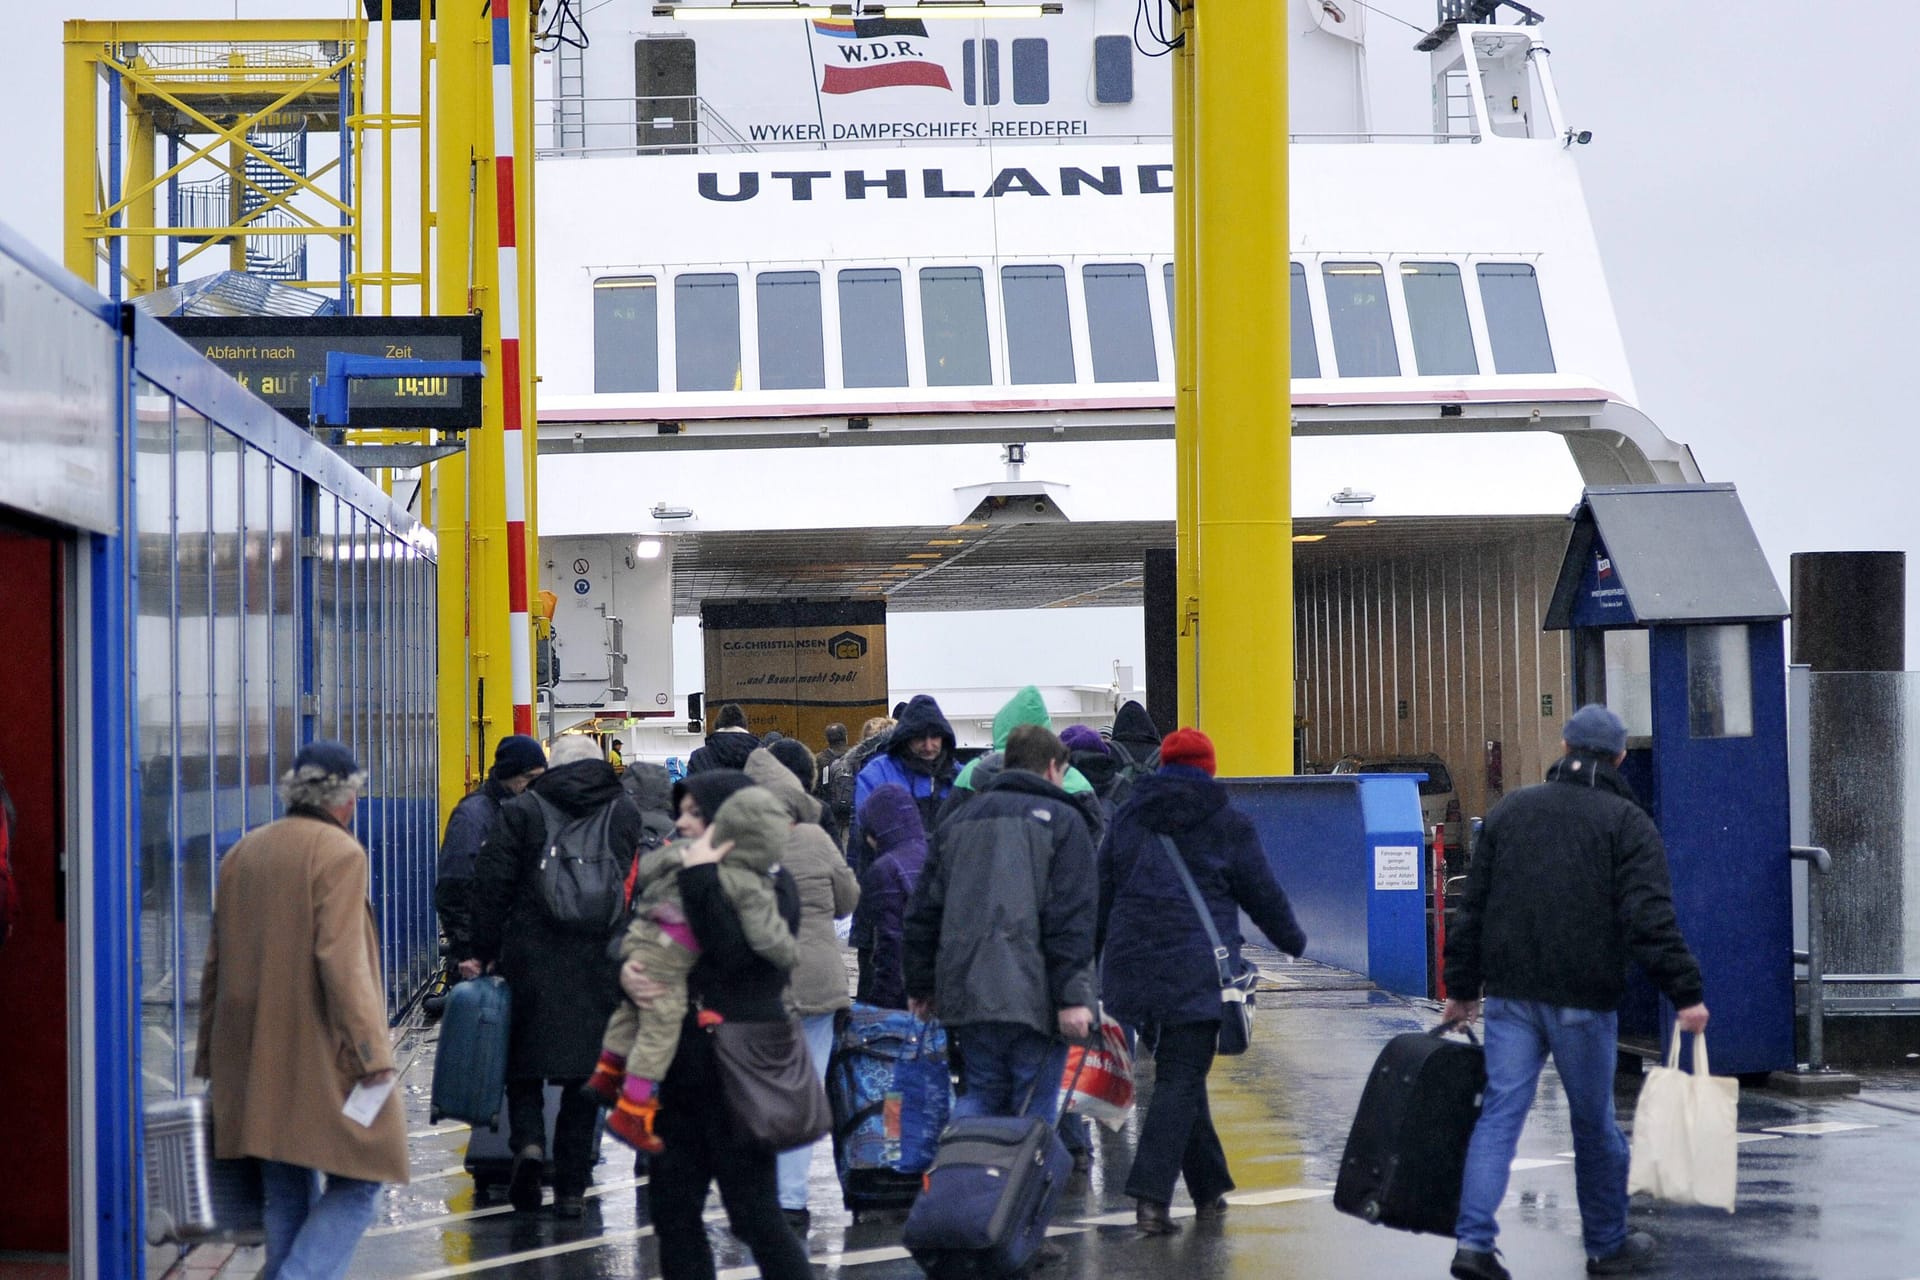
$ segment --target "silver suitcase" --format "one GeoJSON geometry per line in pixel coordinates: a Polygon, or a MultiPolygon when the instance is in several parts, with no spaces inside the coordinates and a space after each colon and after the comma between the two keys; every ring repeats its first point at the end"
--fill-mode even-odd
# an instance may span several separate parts
{"type": "Polygon", "coordinates": [[[214,1159],[211,1108],[204,1094],[150,1103],[145,1110],[145,1146],[147,1197],[147,1237],[150,1244],[176,1243],[189,1244],[214,1241],[256,1245],[264,1240],[259,1162],[249,1159],[214,1159]]]}

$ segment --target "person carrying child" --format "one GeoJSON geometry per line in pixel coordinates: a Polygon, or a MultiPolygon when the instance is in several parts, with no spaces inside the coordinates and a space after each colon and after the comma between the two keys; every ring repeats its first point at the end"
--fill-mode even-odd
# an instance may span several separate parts
{"type": "MultiPolygon", "coordinates": [[[[657,1152],[664,1146],[655,1134],[657,1087],[674,1059],[687,1009],[686,977],[701,952],[680,901],[679,874],[689,841],[678,841],[644,856],[634,879],[631,921],[619,946],[622,963],[637,959],[667,993],[642,1009],[624,1000],[608,1022],[598,1063],[585,1087],[604,1106],[613,1108],[606,1127],[616,1138],[642,1151],[657,1152]]],[[[775,968],[790,972],[797,957],[795,935],[779,912],[772,874],[786,844],[792,821],[787,806],[764,787],[752,786],[735,791],[720,807],[708,830],[712,844],[725,852],[718,869],[722,891],[735,910],[751,949],[775,968]]]]}

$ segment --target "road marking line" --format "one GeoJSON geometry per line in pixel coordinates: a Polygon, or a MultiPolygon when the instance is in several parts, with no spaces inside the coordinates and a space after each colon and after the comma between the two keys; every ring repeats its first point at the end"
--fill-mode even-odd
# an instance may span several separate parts
{"type": "MultiPolygon", "coordinates": [[[[514,1212],[511,1203],[482,1209],[460,1212],[370,1229],[363,1234],[367,1237],[382,1237],[514,1212]]],[[[586,1197],[591,1198],[646,1185],[647,1178],[631,1178],[592,1186],[584,1193],[586,1197]]]]}
{"type": "Polygon", "coordinates": [[[1563,1158],[1519,1158],[1511,1161],[1510,1172],[1520,1172],[1550,1167],[1556,1167],[1566,1164],[1567,1160],[1563,1158]]]}
{"type": "Polygon", "coordinates": [[[415,1273],[407,1280],[447,1280],[531,1261],[599,1248],[640,1239],[653,1234],[654,1228],[649,1226],[612,1232],[576,1241],[503,1255],[470,1263],[415,1273]]]}
{"type": "Polygon", "coordinates": [[[1753,1134],[1740,1134],[1735,1138],[1738,1145],[1781,1140],[1783,1135],[1776,1133],[1757,1133],[1753,1134]]]}
{"type": "Polygon", "coordinates": [[[1763,1132],[1779,1135],[1797,1135],[1816,1136],[1844,1132],[1877,1128],[1877,1125],[1833,1122],[1818,1122],[1814,1123],[1767,1127],[1763,1132]]]}
{"type": "Polygon", "coordinates": [[[1323,1188],[1306,1188],[1302,1187],[1260,1192],[1230,1194],[1226,1198],[1230,1205],[1245,1206],[1261,1206],[1328,1197],[1332,1195],[1332,1190],[1323,1188]]]}
{"type": "Polygon", "coordinates": [[[410,1140],[420,1138],[471,1131],[472,1126],[464,1122],[455,1122],[409,1131],[407,1136],[410,1140]]]}
{"type": "Polygon", "coordinates": [[[460,1175],[467,1175],[468,1171],[463,1164],[425,1173],[409,1173],[409,1185],[460,1175]]]}

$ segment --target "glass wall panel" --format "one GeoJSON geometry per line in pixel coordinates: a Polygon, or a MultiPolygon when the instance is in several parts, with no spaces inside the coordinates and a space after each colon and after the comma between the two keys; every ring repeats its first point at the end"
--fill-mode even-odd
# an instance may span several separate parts
{"type": "Polygon", "coordinates": [[[824,347],[820,276],[814,271],[761,272],[756,278],[756,306],[761,390],[824,388],[824,347]]]}
{"type": "Polygon", "coordinates": [[[298,747],[299,620],[296,614],[302,564],[298,553],[300,487],[294,472],[274,464],[271,474],[271,549],[270,553],[272,646],[273,652],[272,706],[273,727],[271,779],[277,784],[278,777],[289,769],[298,747]]]}
{"type": "Polygon", "coordinates": [[[1338,374],[1342,377],[1369,377],[1398,376],[1400,372],[1383,271],[1378,263],[1334,262],[1323,267],[1338,374]]]}
{"type": "Polygon", "coordinates": [[[219,858],[238,842],[246,828],[242,762],[246,754],[243,684],[246,649],[243,643],[242,502],[242,447],[234,435],[216,426],[211,430],[213,546],[212,694],[215,845],[219,858]]]}
{"type": "Polygon", "coordinates": [[[1748,629],[1745,625],[1694,626],[1686,630],[1690,737],[1701,738],[1751,737],[1753,733],[1753,693],[1748,629]]]}
{"type": "Polygon", "coordinates": [[[1477,270],[1496,372],[1500,374],[1551,373],[1556,371],[1534,267],[1523,263],[1481,263],[1477,270]]]}
{"type": "Polygon", "coordinates": [[[907,360],[901,273],[894,268],[846,269],[837,273],[843,384],[846,388],[907,386],[907,360]]]}
{"type": "Polygon", "coordinates": [[[338,499],[328,492],[319,493],[316,526],[319,550],[314,562],[315,596],[312,641],[315,656],[316,736],[336,740],[342,737],[341,703],[341,656],[343,649],[343,620],[340,609],[342,570],[338,499]]]}
{"type": "Polygon", "coordinates": [[[594,283],[594,390],[601,393],[658,392],[658,281],[652,276],[598,279],[594,283]]]}
{"type": "Polygon", "coordinates": [[[215,685],[213,534],[214,522],[211,492],[211,431],[203,418],[184,403],[176,405],[175,523],[177,639],[176,646],[178,812],[176,888],[181,922],[177,979],[183,992],[178,1005],[179,1028],[196,1027],[204,956],[211,923],[216,845],[214,716],[212,704],[215,685]]]}
{"type": "Polygon", "coordinates": [[[141,379],[134,387],[135,474],[137,551],[134,640],[139,829],[142,1070],[144,1096],[151,1098],[178,1094],[190,1068],[177,1030],[184,993],[179,974],[179,868],[176,826],[178,791],[175,697],[176,630],[175,601],[177,567],[173,544],[174,476],[172,398],[141,379]]]}
{"type": "Polygon", "coordinates": [[[742,388],[738,277],[732,273],[692,273],[676,276],[674,293],[677,387],[681,391],[730,391],[742,388]]]}
{"type": "Polygon", "coordinates": [[[1158,372],[1145,268],[1137,263],[1090,264],[1083,267],[1083,284],[1095,382],[1141,382],[1157,380],[1158,372]]]}
{"type": "Polygon", "coordinates": [[[1406,263],[1400,267],[1418,374],[1425,376],[1475,374],[1478,369],[1459,266],[1452,263],[1438,262],[1406,263]]]}
{"type": "Polygon", "coordinates": [[[273,706],[271,482],[273,465],[269,456],[250,448],[243,455],[243,513],[245,525],[242,547],[244,638],[243,687],[245,759],[243,768],[245,805],[244,825],[250,829],[273,820],[278,815],[273,793],[273,706]]]}
{"type": "Polygon", "coordinates": [[[1075,373],[1064,269],[1054,265],[1015,265],[1001,268],[1009,379],[1014,384],[1069,383],[1075,380],[1075,373]]]}
{"type": "Polygon", "coordinates": [[[1291,305],[1290,327],[1291,363],[1291,378],[1317,378],[1321,376],[1305,270],[1300,263],[1292,263],[1290,269],[1291,305]]]}
{"type": "Polygon", "coordinates": [[[986,385],[992,381],[988,342],[983,273],[978,267],[927,267],[919,272],[927,383],[931,386],[986,385]]]}

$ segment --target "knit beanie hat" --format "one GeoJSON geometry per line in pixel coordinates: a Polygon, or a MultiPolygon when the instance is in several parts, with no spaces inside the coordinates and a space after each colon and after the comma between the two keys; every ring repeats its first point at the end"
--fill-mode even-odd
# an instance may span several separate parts
{"type": "Polygon", "coordinates": [[[1163,741],[1160,750],[1161,765],[1183,765],[1201,769],[1210,776],[1214,775],[1217,767],[1214,746],[1209,737],[1196,729],[1183,727],[1168,735],[1163,741]]]}
{"type": "Polygon", "coordinates": [[[489,776],[498,781],[518,777],[538,769],[545,769],[548,764],[546,755],[538,740],[530,736],[516,734],[504,737],[498,742],[489,776]]]}
{"type": "Polygon", "coordinates": [[[1563,739],[1569,748],[1612,757],[1626,750],[1627,730],[1624,721],[1613,711],[1601,704],[1588,704],[1578,709],[1568,721],[1563,731],[1563,739]]]}
{"type": "Polygon", "coordinates": [[[703,820],[710,824],[727,799],[739,791],[753,785],[752,780],[742,771],[730,769],[713,769],[690,775],[673,785],[671,795],[672,813],[677,816],[680,812],[683,798],[691,794],[703,820]]]}
{"type": "Polygon", "coordinates": [[[1106,755],[1110,754],[1109,746],[1096,730],[1084,725],[1075,724],[1066,728],[1059,735],[1062,742],[1070,751],[1086,751],[1106,755]]]}
{"type": "Polygon", "coordinates": [[[783,738],[766,745],[766,749],[795,776],[805,790],[811,791],[816,770],[814,754],[803,742],[792,738],[783,738]]]}
{"type": "Polygon", "coordinates": [[[710,839],[716,846],[730,840],[734,847],[725,855],[725,859],[764,872],[776,864],[787,842],[793,821],[786,804],[765,787],[750,786],[736,792],[722,804],[709,829],[710,839]]]}

